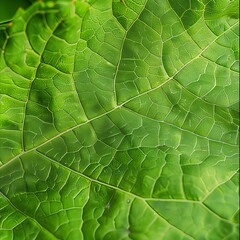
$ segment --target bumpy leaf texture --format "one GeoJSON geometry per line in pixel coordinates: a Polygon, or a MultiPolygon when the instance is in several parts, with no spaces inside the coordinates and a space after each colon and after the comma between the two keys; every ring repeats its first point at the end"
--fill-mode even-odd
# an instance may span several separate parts
{"type": "Polygon", "coordinates": [[[38,1],[26,10],[18,12],[11,23],[1,27],[0,38],[0,240],[49,240],[53,239],[72,240],[159,240],[203,240],[238,239],[238,118],[238,1],[222,0],[123,0],[91,0],[57,1],[38,1]]]}

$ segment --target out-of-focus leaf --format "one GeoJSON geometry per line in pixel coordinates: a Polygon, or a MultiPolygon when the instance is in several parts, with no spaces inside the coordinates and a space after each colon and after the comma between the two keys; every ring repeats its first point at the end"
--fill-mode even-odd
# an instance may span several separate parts
{"type": "Polygon", "coordinates": [[[26,8],[30,6],[31,2],[27,0],[12,0],[14,1],[8,0],[1,0],[0,5],[0,24],[6,22],[11,21],[17,10],[19,10],[19,8],[26,8]]]}

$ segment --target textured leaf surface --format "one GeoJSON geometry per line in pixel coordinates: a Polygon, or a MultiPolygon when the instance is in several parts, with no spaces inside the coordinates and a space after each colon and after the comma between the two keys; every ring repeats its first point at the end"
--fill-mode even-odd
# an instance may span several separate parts
{"type": "Polygon", "coordinates": [[[122,1],[98,0],[80,1],[37,2],[25,11],[18,12],[11,24],[0,31],[0,221],[0,240],[52,239],[121,240],[190,239],[203,240],[238,239],[238,80],[238,29],[238,1],[189,0],[128,0],[122,1]]]}

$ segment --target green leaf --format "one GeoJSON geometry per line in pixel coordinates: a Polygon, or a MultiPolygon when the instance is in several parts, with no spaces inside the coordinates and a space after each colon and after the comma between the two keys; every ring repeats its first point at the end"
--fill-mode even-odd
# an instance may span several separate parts
{"type": "Polygon", "coordinates": [[[11,24],[3,26],[0,31],[0,232],[1,240],[15,239],[20,240],[46,239],[93,240],[152,240],[159,239],[168,240],[179,239],[238,240],[239,205],[238,154],[239,53],[238,40],[239,23],[237,17],[238,1],[174,0],[113,0],[83,0],[69,1],[56,0],[52,1],[37,1],[24,11],[17,12],[11,24]]]}
{"type": "Polygon", "coordinates": [[[22,8],[26,8],[31,5],[30,4],[29,0],[25,0],[11,1],[11,2],[8,0],[1,0],[0,17],[0,24],[1,24],[8,21],[12,20],[14,15],[16,12],[17,11],[22,8]]]}

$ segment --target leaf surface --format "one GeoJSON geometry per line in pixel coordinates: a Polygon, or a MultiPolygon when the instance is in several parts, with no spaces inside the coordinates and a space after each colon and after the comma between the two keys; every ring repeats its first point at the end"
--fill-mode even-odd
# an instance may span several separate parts
{"type": "Polygon", "coordinates": [[[233,240],[238,239],[238,111],[239,58],[238,37],[238,1],[215,1],[131,0],[119,1],[115,0],[63,1],[38,1],[26,10],[16,13],[12,23],[0,30],[0,231],[1,239],[43,239],[156,240],[188,239],[233,240]]]}

